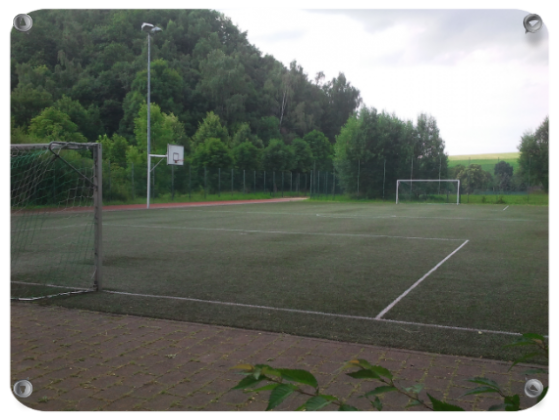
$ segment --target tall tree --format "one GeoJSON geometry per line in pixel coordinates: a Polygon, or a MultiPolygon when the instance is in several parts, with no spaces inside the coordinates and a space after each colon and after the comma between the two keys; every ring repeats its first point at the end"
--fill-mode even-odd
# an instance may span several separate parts
{"type": "Polygon", "coordinates": [[[351,85],[347,80],[344,73],[339,73],[338,77],[333,79],[322,87],[327,97],[327,104],[322,123],[323,131],[332,143],[335,141],[335,137],[340,133],[340,129],[345,123],[353,112],[360,106],[362,101],[359,90],[351,85]]]}
{"type": "Polygon", "coordinates": [[[520,170],[522,175],[529,185],[541,185],[546,193],[549,188],[549,117],[546,117],[534,133],[526,132],[522,137],[518,148],[520,152],[519,161],[520,170]]]}

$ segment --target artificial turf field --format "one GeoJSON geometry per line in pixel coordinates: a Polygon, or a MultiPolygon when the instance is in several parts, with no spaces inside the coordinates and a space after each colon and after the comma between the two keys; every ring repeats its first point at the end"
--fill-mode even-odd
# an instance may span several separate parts
{"type": "MultiPolygon", "coordinates": [[[[304,201],[299,202],[108,212],[103,213],[103,292],[44,300],[45,304],[209,323],[452,354],[509,359],[518,353],[501,347],[516,337],[507,333],[548,333],[548,207],[536,206],[460,205],[337,203],[304,201]]],[[[49,227],[47,221],[38,237],[50,227],[71,232],[72,218],[49,227]]]]}

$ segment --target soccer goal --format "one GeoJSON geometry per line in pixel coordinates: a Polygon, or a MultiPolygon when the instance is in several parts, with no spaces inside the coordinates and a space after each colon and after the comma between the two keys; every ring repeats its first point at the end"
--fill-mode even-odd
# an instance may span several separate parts
{"type": "Polygon", "coordinates": [[[52,142],[48,144],[11,144],[11,299],[29,300],[56,295],[101,290],[102,260],[102,152],[101,143],[84,143],[52,142]]]}
{"type": "Polygon", "coordinates": [[[403,202],[443,203],[455,204],[459,204],[460,200],[460,180],[456,179],[418,179],[416,180],[397,180],[396,191],[396,204],[403,202]]]}

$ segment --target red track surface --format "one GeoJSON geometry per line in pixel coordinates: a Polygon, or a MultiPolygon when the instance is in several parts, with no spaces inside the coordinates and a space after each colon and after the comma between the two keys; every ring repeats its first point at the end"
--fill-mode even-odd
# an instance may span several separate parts
{"type": "MultiPolygon", "coordinates": [[[[221,201],[199,202],[176,203],[154,204],[150,204],[150,209],[181,208],[188,207],[212,206],[245,204],[268,203],[274,203],[304,200],[308,198],[302,197],[296,198],[284,198],[264,199],[242,200],[221,201]]],[[[146,210],[146,204],[132,204],[130,205],[121,205],[103,206],[103,211],[112,211],[135,210],[146,210]]]]}

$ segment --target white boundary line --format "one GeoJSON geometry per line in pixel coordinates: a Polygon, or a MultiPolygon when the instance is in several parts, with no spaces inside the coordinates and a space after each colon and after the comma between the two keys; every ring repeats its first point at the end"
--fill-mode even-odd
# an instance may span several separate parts
{"type": "Polygon", "coordinates": [[[218,228],[187,227],[181,226],[142,225],[120,224],[104,223],[104,226],[117,227],[161,229],[170,229],[175,230],[179,229],[184,230],[213,231],[249,233],[275,234],[296,235],[319,236],[365,237],[376,238],[418,239],[423,240],[459,241],[463,241],[465,239],[457,238],[441,238],[419,237],[411,237],[387,235],[363,234],[341,233],[327,233],[305,232],[283,231],[252,230],[242,229],[218,228]]]}
{"type": "Polygon", "coordinates": [[[340,215],[331,215],[308,213],[271,212],[231,211],[207,210],[184,210],[179,208],[175,211],[188,212],[217,213],[255,214],[292,215],[310,216],[313,217],[336,218],[365,219],[394,218],[425,219],[463,220],[484,221],[494,221],[515,222],[519,221],[528,222],[538,222],[538,220],[530,219],[521,219],[481,218],[455,217],[434,217],[408,216],[386,215],[377,216],[355,215],[346,215],[348,216],[340,215]]]}
{"type": "Polygon", "coordinates": [[[376,316],[375,319],[379,320],[391,309],[403,298],[412,290],[417,286],[431,274],[435,271],[446,261],[453,255],[469,242],[469,240],[467,240],[463,243],[445,258],[441,261],[433,268],[417,281],[401,295],[391,303],[376,316]]]}
{"type": "Polygon", "coordinates": [[[301,313],[305,314],[327,316],[341,318],[392,323],[407,325],[455,330],[468,332],[498,334],[521,336],[522,334],[513,332],[499,331],[461,327],[448,326],[435,324],[428,324],[404,321],[384,319],[379,319],[370,317],[362,316],[328,313],[324,312],[303,310],[263,306],[228,302],[205,300],[192,298],[155,295],[123,292],[104,290],[102,292],[113,294],[122,295],[142,297],[178,300],[212,304],[241,307],[295,313],[301,313]]]}
{"type": "Polygon", "coordinates": [[[72,286],[64,286],[49,284],[45,284],[29,282],[12,281],[10,282],[16,284],[25,285],[46,286],[50,287],[67,289],[84,290],[93,290],[90,288],[84,288],[72,286]]]}

